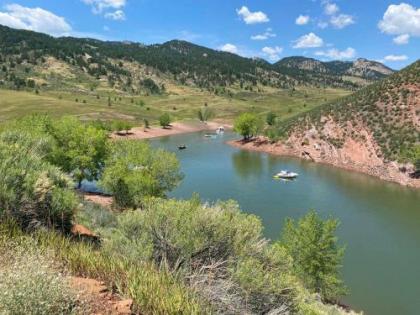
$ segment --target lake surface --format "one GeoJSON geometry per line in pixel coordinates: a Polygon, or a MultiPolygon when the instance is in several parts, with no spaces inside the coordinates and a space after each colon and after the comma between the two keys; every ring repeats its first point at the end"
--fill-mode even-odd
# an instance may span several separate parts
{"type": "Polygon", "coordinates": [[[344,278],[351,292],[343,301],[356,310],[362,310],[369,315],[420,314],[420,192],[389,183],[364,175],[297,159],[280,157],[262,153],[246,151],[228,146],[224,142],[237,136],[231,133],[212,139],[204,138],[204,133],[193,133],[150,140],[151,145],[175,152],[180,160],[185,177],[180,187],[171,193],[171,197],[190,198],[193,192],[198,192],[204,201],[234,199],[238,201],[244,211],[258,215],[263,221],[266,238],[278,239],[284,220],[288,217],[299,218],[311,209],[315,209],[325,218],[331,216],[341,221],[338,233],[342,243],[346,245],[346,252],[343,271],[344,278]],[[273,180],[272,175],[283,169],[287,169],[301,174],[296,181],[286,182],[273,180]],[[176,148],[181,144],[187,145],[187,150],[180,151],[176,148]]]}

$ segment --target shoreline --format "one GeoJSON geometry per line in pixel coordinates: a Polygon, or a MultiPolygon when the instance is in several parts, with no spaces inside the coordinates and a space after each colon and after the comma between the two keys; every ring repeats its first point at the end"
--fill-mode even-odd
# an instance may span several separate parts
{"type": "Polygon", "coordinates": [[[217,127],[223,126],[227,130],[232,129],[232,125],[225,122],[219,121],[211,121],[206,123],[195,121],[189,122],[175,122],[171,124],[169,128],[165,128],[153,126],[145,130],[145,127],[135,127],[130,130],[128,134],[122,133],[113,133],[111,137],[114,139],[139,139],[137,140],[149,139],[174,135],[192,133],[202,131],[216,131],[217,127]]]}
{"type": "MultiPolygon", "coordinates": [[[[414,179],[404,176],[404,180],[401,175],[399,176],[393,176],[390,174],[382,175],[377,172],[371,171],[368,165],[364,168],[338,162],[335,163],[324,159],[314,159],[307,156],[303,156],[302,152],[298,152],[288,148],[283,143],[271,143],[266,139],[262,139],[261,137],[245,142],[242,140],[232,140],[225,142],[229,145],[237,148],[246,150],[266,153],[279,156],[298,158],[313,162],[335,167],[349,171],[365,174],[384,181],[398,184],[404,187],[415,189],[420,189],[420,179],[414,179]]],[[[387,171],[389,170],[385,167],[379,171],[387,171]]]]}

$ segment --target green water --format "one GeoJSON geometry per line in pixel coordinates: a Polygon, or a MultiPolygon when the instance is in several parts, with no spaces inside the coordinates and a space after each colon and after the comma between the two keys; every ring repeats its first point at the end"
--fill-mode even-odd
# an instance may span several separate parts
{"type": "Polygon", "coordinates": [[[256,214],[262,219],[265,229],[265,234],[268,238],[275,239],[279,236],[285,217],[299,218],[310,209],[315,209],[325,217],[331,216],[340,219],[341,223],[338,233],[341,241],[347,247],[344,264],[343,275],[352,294],[342,300],[356,310],[364,310],[365,314],[371,315],[420,314],[420,192],[384,182],[368,176],[322,165],[291,158],[283,158],[262,153],[245,151],[228,146],[223,142],[236,136],[229,133],[215,139],[203,138],[203,132],[155,139],[150,142],[154,145],[177,153],[181,163],[185,178],[180,187],[170,195],[180,198],[189,198],[193,192],[198,192],[204,201],[212,201],[220,199],[236,199],[244,211],[256,214]],[[286,169],[300,173],[298,180],[291,182],[280,182],[272,179],[272,175],[282,169],[286,169]],[[186,144],[188,148],[184,152],[177,149],[178,144],[186,144]]]}

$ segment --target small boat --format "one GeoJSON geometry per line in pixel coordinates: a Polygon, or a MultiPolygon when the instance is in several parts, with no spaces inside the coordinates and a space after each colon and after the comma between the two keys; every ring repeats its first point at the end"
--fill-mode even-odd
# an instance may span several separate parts
{"type": "Polygon", "coordinates": [[[217,136],[217,134],[205,134],[204,137],[209,138],[216,138],[217,136]]]}
{"type": "Polygon", "coordinates": [[[282,170],[282,171],[274,175],[273,178],[278,179],[294,179],[298,177],[298,174],[293,172],[282,170]]]}
{"type": "Polygon", "coordinates": [[[217,134],[221,134],[224,133],[225,129],[224,126],[221,126],[217,128],[216,131],[217,134]]]}
{"type": "Polygon", "coordinates": [[[188,147],[185,145],[179,145],[178,148],[180,150],[184,150],[188,147]]]}

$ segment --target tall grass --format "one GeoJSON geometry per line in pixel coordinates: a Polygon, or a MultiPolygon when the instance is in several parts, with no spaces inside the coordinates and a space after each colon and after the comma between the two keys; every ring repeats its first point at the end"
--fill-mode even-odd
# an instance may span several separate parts
{"type": "Polygon", "coordinates": [[[164,268],[158,268],[151,263],[141,262],[137,263],[129,262],[123,257],[113,257],[96,250],[91,245],[75,242],[55,232],[40,231],[30,236],[24,235],[14,224],[4,223],[0,226],[0,239],[13,240],[17,243],[22,243],[31,238],[35,240],[37,248],[50,251],[56,260],[62,263],[71,273],[104,281],[108,287],[113,289],[123,296],[133,299],[135,312],[149,314],[204,314],[211,313],[210,309],[190,290],[184,284],[180,282],[164,268]]]}

